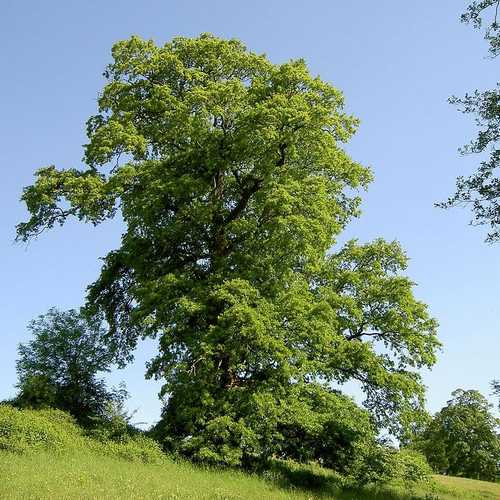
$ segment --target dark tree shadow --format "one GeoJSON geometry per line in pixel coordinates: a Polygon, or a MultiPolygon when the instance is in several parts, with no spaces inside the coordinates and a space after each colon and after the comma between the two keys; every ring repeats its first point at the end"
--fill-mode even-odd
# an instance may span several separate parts
{"type": "Polygon", "coordinates": [[[265,475],[281,488],[288,491],[292,490],[301,491],[318,499],[353,500],[426,500],[433,497],[412,493],[410,489],[402,493],[386,487],[346,488],[340,476],[319,467],[296,464],[280,461],[272,461],[265,475]]]}

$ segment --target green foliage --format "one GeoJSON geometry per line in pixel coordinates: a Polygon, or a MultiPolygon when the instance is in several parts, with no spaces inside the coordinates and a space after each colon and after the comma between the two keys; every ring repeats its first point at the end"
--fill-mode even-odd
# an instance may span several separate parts
{"type": "Polygon", "coordinates": [[[351,490],[341,488],[342,480],[327,470],[314,466],[286,463],[278,470],[268,474],[266,479],[232,470],[217,470],[194,466],[188,462],[167,460],[160,465],[145,464],[92,454],[78,453],[61,455],[52,453],[42,453],[18,455],[0,451],[0,497],[15,500],[34,498],[41,500],[95,498],[159,499],[214,500],[260,500],[264,499],[283,500],[438,500],[497,500],[500,496],[500,484],[453,477],[435,476],[433,484],[424,483],[411,490],[405,485],[397,482],[351,490]]]}
{"type": "Polygon", "coordinates": [[[318,493],[332,493],[346,486],[346,481],[343,476],[329,469],[324,468],[313,462],[309,463],[300,463],[290,460],[272,460],[267,465],[266,469],[261,473],[261,477],[280,485],[285,488],[289,487],[306,492],[307,491],[318,493]]]}
{"type": "Polygon", "coordinates": [[[355,487],[368,484],[375,485],[388,483],[392,481],[400,481],[410,488],[415,484],[430,481],[432,471],[424,456],[416,451],[408,449],[397,450],[394,448],[381,444],[371,444],[357,454],[351,466],[347,477],[348,483],[355,487]]]}
{"type": "Polygon", "coordinates": [[[491,406],[479,392],[472,390],[466,391],[459,389],[452,393],[453,397],[441,411],[437,413],[422,434],[416,438],[415,447],[424,453],[433,469],[438,472],[458,476],[495,481],[500,473],[500,441],[498,430],[500,422],[491,412],[491,406]]]}
{"type": "Polygon", "coordinates": [[[39,409],[50,408],[56,408],[58,398],[57,387],[48,376],[41,374],[25,374],[18,383],[19,393],[11,401],[12,405],[22,408],[35,408],[39,409]]]}
{"type": "MultiPolygon", "coordinates": [[[[176,451],[180,451],[195,460],[204,462],[214,465],[223,465],[236,466],[241,464],[247,442],[257,441],[255,434],[248,430],[242,422],[235,421],[228,416],[221,416],[211,420],[202,431],[200,434],[186,439],[180,444],[176,451]]],[[[255,449],[252,449],[253,454],[257,453],[255,449]]]]}
{"type": "Polygon", "coordinates": [[[140,434],[130,435],[121,435],[119,440],[103,439],[98,440],[88,436],[70,415],[60,410],[50,409],[41,410],[17,409],[8,405],[0,404],[0,449],[21,454],[42,451],[53,453],[78,453],[85,452],[92,453],[147,463],[161,463],[164,459],[164,455],[156,442],[140,434]]]}
{"type": "Polygon", "coordinates": [[[156,464],[161,464],[165,459],[163,452],[156,442],[142,435],[136,435],[134,436],[124,437],[119,441],[107,440],[109,441],[102,441],[88,440],[89,450],[99,455],[102,455],[119,458],[129,461],[156,464]]]}
{"type": "Polygon", "coordinates": [[[128,418],[118,415],[110,414],[103,417],[97,417],[92,419],[90,424],[86,429],[86,434],[94,439],[105,442],[110,441],[122,442],[127,440],[131,436],[135,436],[140,434],[139,430],[131,425],[128,418]]]}
{"type": "Polygon", "coordinates": [[[381,488],[390,484],[401,484],[408,489],[432,485],[431,477],[432,471],[424,456],[418,452],[406,449],[400,450],[378,443],[372,442],[357,450],[343,474],[321,467],[315,461],[305,464],[292,461],[271,461],[264,475],[284,484],[292,484],[303,489],[320,490],[334,487],[357,491],[363,496],[363,488],[381,488]]]}
{"type": "Polygon", "coordinates": [[[342,92],[311,74],[302,59],[275,66],[266,57],[249,52],[238,40],[222,40],[206,34],[194,39],[179,37],[161,47],[137,37],[115,43],[97,113],[86,123],[89,141],[85,149],[85,168],[60,171],[52,166],[38,170],[36,182],[25,189],[22,197],[31,215],[28,221],[18,225],[18,239],[26,240],[72,216],[96,225],[120,210],[126,227],[119,248],[107,254],[99,279],[89,287],[86,313],[105,317],[110,326],[106,341],[118,359],[128,359],[140,337],[157,337],[160,351],[148,366],[148,376],[164,379],[163,395],[169,395],[164,417],[157,430],[166,446],[210,463],[243,464],[262,462],[274,454],[337,461],[360,438],[359,430],[344,408],[350,405],[330,391],[331,383],[355,380],[363,385],[374,421],[399,433],[416,418],[423,403],[424,389],[418,374],[419,367],[433,365],[437,348],[436,325],[424,305],[413,297],[413,283],[403,275],[408,260],[399,245],[378,240],[362,246],[353,240],[334,253],[328,253],[347,223],[360,212],[357,190],[367,187],[372,173],[349,157],[341,146],[354,134],[358,121],[344,112],[342,92]],[[312,445],[310,453],[299,446],[301,432],[312,445]],[[326,415],[333,408],[332,420],[326,415]]]}
{"type": "Polygon", "coordinates": [[[428,482],[431,480],[432,470],[427,461],[424,455],[416,451],[408,449],[403,449],[392,453],[389,463],[391,469],[389,473],[391,480],[395,479],[402,481],[408,487],[424,482],[428,482]]]}
{"type": "Polygon", "coordinates": [[[238,465],[242,463],[249,467],[258,466],[262,456],[267,457],[273,455],[303,463],[314,461],[340,472],[347,470],[354,457],[375,440],[375,431],[367,411],[361,409],[351,400],[343,395],[316,384],[309,384],[299,392],[288,397],[281,408],[277,408],[275,402],[270,398],[255,401],[251,411],[247,411],[239,419],[231,418],[231,413],[210,420],[200,433],[183,439],[176,439],[173,430],[172,415],[168,406],[160,423],[151,431],[151,435],[163,444],[167,450],[182,453],[197,461],[201,461],[217,465],[238,465]]]}
{"type": "MultiPolygon", "coordinates": [[[[461,154],[479,153],[489,153],[489,158],[481,162],[477,170],[468,177],[458,176],[456,193],[445,202],[437,204],[444,208],[455,206],[469,206],[474,214],[471,224],[478,225],[490,225],[490,231],[487,237],[487,241],[497,241],[500,237],[499,223],[500,219],[500,196],[498,170],[500,163],[500,150],[498,146],[500,135],[500,86],[498,82],[495,88],[483,91],[476,90],[462,98],[458,98],[454,96],[449,99],[450,103],[457,105],[462,112],[474,115],[476,123],[480,129],[475,139],[461,149],[461,154]]],[[[482,0],[472,2],[461,18],[462,22],[471,23],[475,28],[480,29],[486,25],[485,32],[485,38],[489,45],[489,50],[491,57],[496,57],[500,52],[500,25],[497,20],[499,0],[482,0]]]]}
{"type": "Polygon", "coordinates": [[[496,380],[494,380],[491,382],[491,386],[493,391],[493,395],[497,397],[498,399],[498,403],[497,401],[499,411],[500,409],[500,381],[496,380]]]}
{"type": "Polygon", "coordinates": [[[89,322],[74,310],[63,312],[51,309],[48,313],[31,322],[28,327],[34,338],[26,344],[20,344],[17,366],[19,394],[13,401],[14,405],[23,408],[58,408],[72,414],[80,423],[88,426],[97,419],[105,419],[109,408],[113,405],[120,405],[128,395],[123,387],[116,390],[108,390],[103,380],[97,378],[97,372],[109,371],[112,356],[104,341],[105,331],[99,322],[89,322]]]}
{"type": "Polygon", "coordinates": [[[484,21],[483,16],[486,14],[487,21],[484,36],[489,45],[489,53],[494,57],[500,53],[500,25],[498,21],[498,10],[500,2],[499,0],[474,0],[467,8],[461,17],[461,21],[465,23],[471,23],[475,28],[480,29],[484,26],[484,21]]]}
{"type": "Polygon", "coordinates": [[[25,452],[31,450],[43,449],[53,451],[62,449],[83,448],[85,439],[71,416],[59,410],[50,409],[38,410],[19,410],[7,405],[1,404],[0,409],[0,449],[17,452],[25,452]]]}
{"type": "Polygon", "coordinates": [[[286,411],[278,425],[278,429],[282,437],[280,451],[283,456],[289,459],[304,463],[315,461],[326,467],[331,468],[341,473],[345,472],[358,454],[362,453],[363,448],[375,441],[375,432],[368,412],[359,408],[352,400],[337,392],[328,392],[325,388],[315,385],[309,385],[293,400],[293,407],[286,411]]]}
{"type": "Polygon", "coordinates": [[[128,397],[128,393],[125,388],[123,381],[117,388],[113,390],[114,398],[108,402],[103,413],[97,416],[89,418],[89,424],[86,428],[86,434],[93,438],[104,442],[109,441],[113,441],[122,442],[127,441],[129,437],[141,435],[141,431],[132,425],[131,421],[136,412],[134,411],[130,413],[125,409],[124,400],[128,397]]]}

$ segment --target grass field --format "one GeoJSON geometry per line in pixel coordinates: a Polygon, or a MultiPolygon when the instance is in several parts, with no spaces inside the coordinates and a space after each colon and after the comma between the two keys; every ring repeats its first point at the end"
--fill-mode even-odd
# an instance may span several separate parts
{"type": "Polygon", "coordinates": [[[188,464],[169,461],[161,465],[145,464],[80,452],[75,454],[58,454],[36,453],[21,455],[8,452],[0,452],[0,498],[5,499],[181,499],[327,499],[351,500],[386,499],[391,500],[414,499],[500,499],[500,485],[467,479],[436,476],[434,486],[420,486],[410,491],[401,486],[394,485],[377,490],[351,491],[340,491],[333,482],[327,482],[309,490],[294,489],[263,478],[230,471],[216,471],[197,468],[188,464]]]}

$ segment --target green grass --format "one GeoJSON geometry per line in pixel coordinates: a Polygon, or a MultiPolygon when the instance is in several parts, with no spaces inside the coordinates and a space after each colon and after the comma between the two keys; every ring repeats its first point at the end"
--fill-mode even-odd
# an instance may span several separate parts
{"type": "Polygon", "coordinates": [[[450,498],[479,499],[500,499],[500,484],[489,482],[456,477],[436,476],[434,478],[437,485],[437,492],[442,492],[442,498],[446,499],[450,498]]]}
{"type": "Polygon", "coordinates": [[[273,499],[412,500],[500,499],[500,485],[458,478],[436,477],[432,484],[423,484],[410,489],[401,484],[394,484],[374,489],[366,488],[359,491],[346,491],[341,488],[342,478],[332,472],[317,466],[303,466],[276,461],[268,472],[260,476],[229,470],[218,470],[198,467],[186,462],[174,461],[163,454],[156,442],[139,435],[116,441],[95,439],[85,434],[70,416],[56,410],[17,410],[6,405],[0,405],[0,499],[170,499],[254,499],[258,500],[273,499]]]}
{"type": "Polygon", "coordinates": [[[436,476],[436,485],[416,488],[410,491],[401,486],[394,485],[374,491],[344,492],[337,489],[334,482],[317,483],[316,488],[308,490],[291,489],[270,480],[233,471],[217,471],[199,468],[187,463],[179,463],[169,460],[162,464],[148,464],[126,461],[116,457],[104,456],[80,451],[71,453],[42,452],[23,454],[0,451],[0,498],[5,499],[208,499],[317,499],[362,500],[444,499],[500,499],[500,485],[465,479],[436,476]]]}

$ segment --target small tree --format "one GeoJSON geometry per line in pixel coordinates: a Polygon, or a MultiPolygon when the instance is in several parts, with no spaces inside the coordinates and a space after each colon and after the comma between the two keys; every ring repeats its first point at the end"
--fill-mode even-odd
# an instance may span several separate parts
{"type": "Polygon", "coordinates": [[[500,442],[497,432],[499,421],[491,412],[491,406],[487,401],[478,391],[458,389],[452,393],[453,397],[442,410],[437,413],[417,441],[417,446],[426,456],[431,466],[438,472],[447,474],[479,479],[494,481],[498,475],[500,459],[500,442]]]}
{"type": "Polygon", "coordinates": [[[97,378],[97,372],[107,372],[114,359],[103,343],[104,330],[99,322],[90,323],[74,310],[63,312],[51,308],[48,313],[32,321],[28,327],[33,335],[33,340],[19,346],[19,358],[17,362],[18,384],[20,391],[13,403],[18,406],[35,408],[48,407],[58,408],[70,412],[82,425],[89,425],[94,419],[104,417],[110,405],[122,402],[126,396],[123,388],[116,390],[108,390],[104,380],[97,378]]]}

